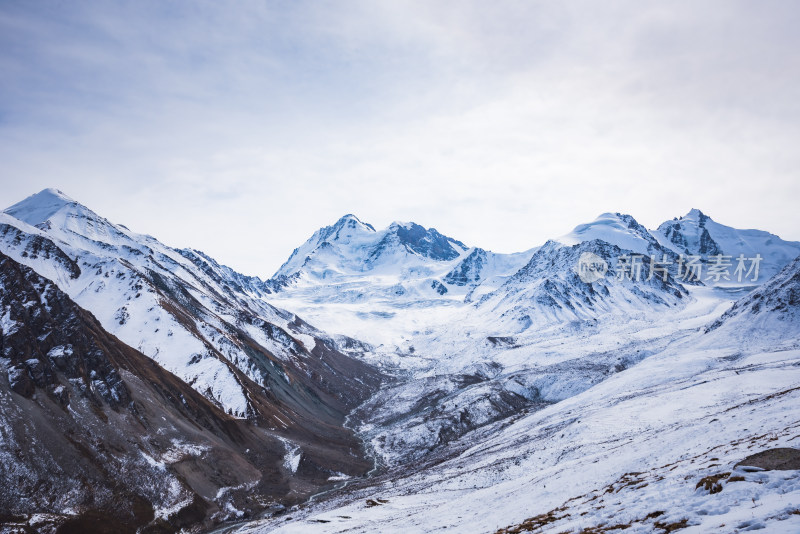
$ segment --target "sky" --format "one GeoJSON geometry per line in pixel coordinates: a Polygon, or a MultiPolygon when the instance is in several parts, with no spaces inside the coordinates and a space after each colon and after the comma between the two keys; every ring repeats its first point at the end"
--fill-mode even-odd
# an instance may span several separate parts
{"type": "Polygon", "coordinates": [[[786,239],[800,240],[800,31],[800,3],[788,1],[546,1],[344,0],[338,1],[0,0],[0,209],[47,187],[57,188],[107,218],[173,246],[198,248],[243,273],[268,277],[317,229],[350,212],[379,229],[396,220],[418,222],[466,243],[499,252],[522,252],[608,211],[628,213],[650,228],[697,207],[724,225],[768,230],[786,239]]]}

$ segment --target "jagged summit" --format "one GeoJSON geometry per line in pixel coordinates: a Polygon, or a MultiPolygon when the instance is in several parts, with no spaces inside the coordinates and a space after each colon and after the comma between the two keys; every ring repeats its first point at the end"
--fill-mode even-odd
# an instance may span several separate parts
{"type": "Polygon", "coordinates": [[[681,217],[681,219],[685,219],[696,220],[702,222],[706,222],[704,221],[711,218],[702,212],[702,211],[696,208],[692,208],[685,216],[681,217]]]}
{"type": "Polygon", "coordinates": [[[458,258],[468,247],[459,241],[443,235],[433,228],[429,229],[412,222],[394,222],[379,232],[370,224],[364,222],[354,215],[348,213],[332,225],[317,230],[304,244],[297,248],[272,278],[289,277],[304,272],[325,278],[334,273],[348,273],[369,271],[385,263],[394,263],[398,265],[412,258],[421,260],[448,261],[458,258]]]}
{"type": "Polygon", "coordinates": [[[4,212],[16,218],[33,226],[42,224],[66,206],[71,205],[78,205],[78,203],[58,189],[52,188],[48,188],[32,195],[4,210],[4,212]]]}
{"type": "Polygon", "coordinates": [[[728,257],[735,263],[737,257],[742,254],[747,258],[761,257],[759,277],[759,284],[775,274],[800,253],[800,243],[784,240],[777,236],[766,231],[750,229],[737,229],[719,223],[698,209],[693,208],[684,216],[663,223],[652,233],[662,245],[680,254],[701,256],[707,259],[720,255],[728,257]]]}
{"type": "Polygon", "coordinates": [[[353,224],[362,226],[373,231],[375,231],[374,227],[371,224],[363,222],[360,218],[350,212],[341,217],[334,225],[335,226],[353,225],[353,224]]]}
{"type": "Polygon", "coordinates": [[[321,241],[325,241],[348,240],[361,233],[375,233],[375,229],[371,224],[362,222],[357,216],[351,214],[347,214],[342,217],[333,225],[324,228],[320,230],[321,241]]]}
{"type": "Polygon", "coordinates": [[[388,228],[384,238],[373,253],[378,255],[389,243],[397,243],[411,252],[437,260],[448,261],[456,258],[468,248],[461,242],[443,235],[434,228],[427,229],[420,225],[413,222],[393,222],[388,228]]]}

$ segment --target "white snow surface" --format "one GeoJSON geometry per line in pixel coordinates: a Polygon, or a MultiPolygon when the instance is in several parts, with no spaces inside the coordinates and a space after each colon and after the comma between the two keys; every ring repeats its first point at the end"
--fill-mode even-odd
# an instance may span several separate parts
{"type": "Polygon", "coordinates": [[[768,532],[797,532],[800,525],[800,471],[750,472],[734,465],[754,452],[776,447],[799,447],[800,435],[800,341],[795,332],[793,340],[744,355],[723,338],[696,333],[670,344],[666,349],[576,395],[532,414],[517,416],[510,424],[463,439],[474,444],[452,459],[410,476],[395,475],[364,489],[292,513],[293,520],[265,520],[243,527],[240,532],[431,532],[436,531],[493,532],[551,512],[551,516],[537,532],[575,532],[602,525],[631,525],[625,532],[661,532],[654,524],[686,523],[685,532],[738,532],[763,528],[768,532]],[[721,480],[722,491],[712,494],[696,487],[704,477],[728,473],[721,480]],[[388,501],[378,506],[367,506],[366,498],[388,501]]]}

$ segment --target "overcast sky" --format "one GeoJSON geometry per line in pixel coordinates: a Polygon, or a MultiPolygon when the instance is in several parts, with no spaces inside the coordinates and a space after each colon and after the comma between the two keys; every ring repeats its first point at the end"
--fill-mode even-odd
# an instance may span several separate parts
{"type": "Polygon", "coordinates": [[[0,207],[6,207],[45,187],[56,187],[106,217],[174,246],[198,248],[244,273],[267,277],[315,230],[351,212],[380,229],[394,220],[414,221],[465,242],[500,252],[524,251],[610,210],[628,213],[650,228],[695,206],[725,225],[768,230],[788,239],[800,239],[800,3],[789,1],[616,2],[454,1],[71,1],[1,0],[0,11],[0,207]]]}

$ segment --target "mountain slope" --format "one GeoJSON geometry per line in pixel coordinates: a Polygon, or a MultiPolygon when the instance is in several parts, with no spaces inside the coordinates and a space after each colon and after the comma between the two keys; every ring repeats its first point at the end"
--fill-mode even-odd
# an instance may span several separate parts
{"type": "Polygon", "coordinates": [[[354,450],[340,442],[341,454],[332,453],[333,446],[321,447],[301,432],[291,430],[276,433],[228,416],[178,378],[106,332],[93,316],[79,307],[53,284],[0,252],[0,446],[0,514],[4,523],[61,525],[63,532],[132,532],[146,524],[154,531],[167,531],[253,513],[273,503],[292,504],[327,482],[317,466],[324,465],[337,472],[362,473],[370,466],[353,456],[354,450]],[[285,466],[286,457],[301,448],[309,452],[294,471],[285,466]]]}
{"type": "Polygon", "coordinates": [[[150,356],[232,414],[239,417],[253,417],[257,412],[246,382],[291,398],[296,409],[311,410],[320,401],[342,417],[347,403],[362,397],[377,383],[374,371],[356,361],[337,354],[330,339],[306,325],[301,327],[293,315],[274,308],[260,298],[266,292],[256,279],[242,276],[195,251],[170,249],[151,237],[138,235],[101,217],[85,207],[47,189],[9,208],[0,219],[1,250],[56,282],[81,305],[92,311],[109,331],[150,356]],[[7,215],[14,213],[38,226],[34,228],[7,215]],[[338,381],[337,388],[320,387],[338,381]],[[44,246],[44,254],[36,252],[44,246]]]}
{"type": "Polygon", "coordinates": [[[415,223],[394,223],[381,231],[351,215],[346,215],[333,225],[322,228],[297,249],[268,284],[275,288],[268,300],[302,315],[328,332],[354,337],[369,343],[374,347],[369,356],[377,356],[371,361],[394,362],[398,351],[405,352],[404,342],[416,332],[447,321],[466,304],[497,288],[531,258],[533,251],[511,254],[500,254],[477,248],[468,248],[461,242],[415,223]]]}
{"type": "Polygon", "coordinates": [[[340,346],[351,352],[364,350],[358,342],[344,338],[332,339],[293,314],[271,306],[261,296],[267,291],[258,278],[242,276],[197,251],[171,249],[150,236],[141,236],[110,222],[61,194],[46,190],[15,205],[0,216],[0,251],[51,281],[79,305],[93,314],[107,332],[151,358],[229,415],[271,431],[281,438],[281,454],[291,454],[296,469],[306,473],[297,480],[307,479],[297,491],[305,492],[325,484],[330,476],[357,475],[369,469],[359,439],[343,426],[347,413],[376,389],[383,377],[373,367],[340,351],[340,346]],[[12,212],[29,222],[12,217],[12,212]]]}
{"type": "Polygon", "coordinates": [[[595,239],[571,245],[550,241],[536,251],[529,262],[497,290],[483,297],[478,304],[479,309],[485,309],[501,319],[514,334],[533,326],[539,327],[559,322],[592,321],[611,315],[649,314],[665,308],[679,306],[690,294],[677,279],[677,269],[674,264],[667,266],[667,272],[651,272],[651,265],[646,260],[640,263],[637,271],[619,265],[620,258],[629,257],[638,250],[649,251],[654,257],[663,258],[672,256],[656,243],[628,239],[623,242],[634,248],[626,250],[605,240],[595,239]],[[578,271],[581,260],[587,254],[602,260],[608,268],[604,276],[592,282],[582,280],[578,271]]]}
{"type": "Polygon", "coordinates": [[[744,345],[754,338],[761,341],[765,339],[785,337],[786,333],[798,329],[800,324],[800,255],[768,281],[739,300],[717,320],[706,329],[707,332],[718,330],[726,335],[736,339],[744,345]]]}

